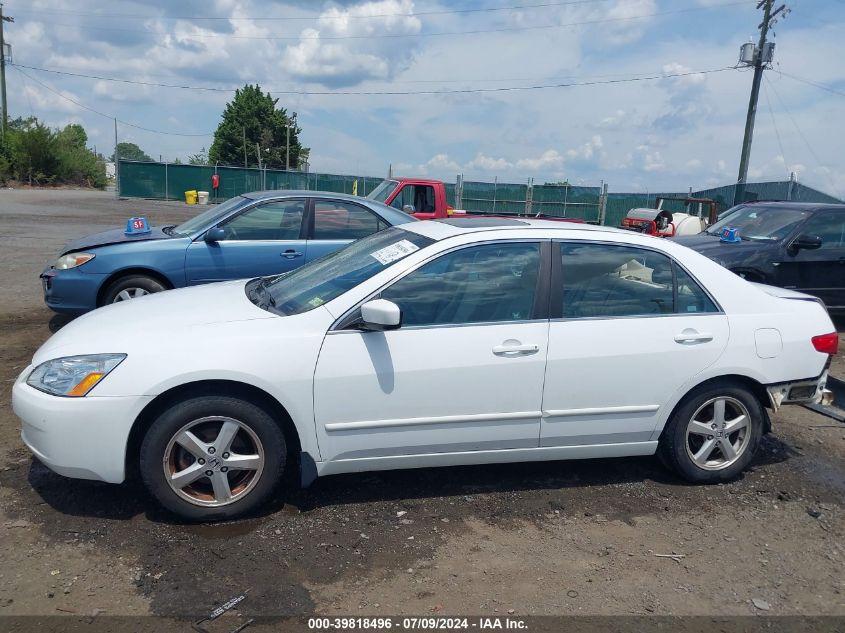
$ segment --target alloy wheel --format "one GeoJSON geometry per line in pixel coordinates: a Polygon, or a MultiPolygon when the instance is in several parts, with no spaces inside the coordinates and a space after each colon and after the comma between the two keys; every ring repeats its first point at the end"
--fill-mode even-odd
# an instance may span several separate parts
{"type": "Polygon", "coordinates": [[[127,288],[120,291],[115,297],[113,303],[129,300],[150,294],[148,290],[138,287],[134,287],[132,288],[127,288]]]}
{"type": "Polygon", "coordinates": [[[206,507],[221,507],[235,502],[247,495],[260,480],[265,461],[263,446],[255,432],[243,423],[233,418],[212,416],[195,419],[184,426],[170,439],[163,456],[163,466],[166,481],[172,490],[181,498],[193,504],[206,507]]]}
{"type": "Polygon", "coordinates": [[[686,446],[687,454],[696,466],[705,470],[721,470],[736,462],[745,451],[751,439],[750,414],[745,405],[737,399],[730,397],[717,397],[707,401],[698,408],[688,423],[686,437],[686,446]]]}

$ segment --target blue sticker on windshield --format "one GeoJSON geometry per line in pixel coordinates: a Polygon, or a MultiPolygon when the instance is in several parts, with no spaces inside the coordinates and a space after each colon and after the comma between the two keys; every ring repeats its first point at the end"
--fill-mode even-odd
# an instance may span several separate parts
{"type": "Polygon", "coordinates": [[[725,227],[722,231],[720,237],[720,241],[725,242],[732,243],[736,243],[741,242],[741,238],[739,234],[739,228],[725,227]]]}
{"type": "Polygon", "coordinates": [[[136,235],[150,233],[151,229],[148,220],[144,217],[131,217],[127,222],[125,233],[127,235],[136,235]]]}

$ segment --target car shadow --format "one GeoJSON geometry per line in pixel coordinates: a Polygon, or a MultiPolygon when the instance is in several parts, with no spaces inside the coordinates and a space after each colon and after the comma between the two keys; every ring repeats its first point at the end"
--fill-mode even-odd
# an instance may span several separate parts
{"type": "Polygon", "coordinates": [[[54,314],[48,323],[48,327],[51,333],[56,333],[63,327],[75,319],[78,315],[54,314]]]}
{"type": "MultiPolygon", "coordinates": [[[[699,486],[684,481],[662,466],[656,457],[618,458],[429,468],[334,475],[319,479],[308,489],[299,488],[292,474],[286,475],[282,494],[277,494],[258,511],[236,522],[252,521],[290,510],[303,513],[338,506],[394,501],[462,497],[467,495],[506,494],[588,489],[591,495],[599,495],[603,489],[623,484],[663,487],[669,489],[694,489],[699,486]]],[[[139,481],[129,481],[118,485],[66,478],[56,474],[33,458],[26,479],[33,492],[53,510],[67,516],[126,521],[143,514],[151,522],[178,525],[186,523],[158,506],[139,481]]],[[[787,461],[800,454],[773,435],[766,435],[749,472],[787,461]]]]}

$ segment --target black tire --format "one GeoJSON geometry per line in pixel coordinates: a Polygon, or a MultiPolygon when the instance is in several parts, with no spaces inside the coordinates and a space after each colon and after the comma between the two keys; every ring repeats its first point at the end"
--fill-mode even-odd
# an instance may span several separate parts
{"type": "Polygon", "coordinates": [[[737,477],[753,459],[764,433],[767,417],[766,411],[753,393],[743,385],[721,380],[703,385],[689,393],[677,407],[662,433],[658,448],[658,455],[661,461],[690,483],[706,484],[726,482],[737,477]],[[722,453],[719,447],[720,437],[716,429],[712,440],[705,436],[694,436],[691,440],[688,434],[688,428],[694,415],[701,409],[701,414],[695,417],[701,421],[701,416],[710,417],[707,407],[713,405],[707,404],[718,399],[725,399],[734,415],[738,414],[740,405],[746,409],[748,424],[746,434],[738,445],[743,447],[732,463],[722,453]],[[699,450],[704,449],[704,442],[716,441],[715,462],[721,459],[727,464],[722,467],[717,462],[707,468],[695,462],[692,454],[694,442],[700,438],[699,450]]]}
{"type": "MultiPolygon", "coordinates": [[[[276,421],[263,409],[251,403],[234,397],[208,395],[189,398],[170,407],[155,420],[146,433],[140,448],[140,472],[142,480],[153,497],[170,512],[190,521],[213,521],[231,519],[253,511],[274,491],[282,476],[287,456],[287,450],[284,435],[276,421]],[[167,450],[177,434],[188,425],[206,418],[213,419],[206,425],[215,425],[214,418],[232,419],[241,425],[231,450],[235,454],[236,442],[247,443],[261,442],[257,453],[263,452],[263,465],[248,485],[243,483],[244,491],[224,505],[210,506],[186,499],[184,495],[191,496],[191,487],[211,487],[212,477],[201,477],[187,487],[188,492],[181,495],[167,481],[168,455],[181,448],[174,445],[172,451],[167,450]]],[[[233,470],[225,477],[230,478],[248,475],[248,471],[233,470]]],[[[202,426],[195,426],[197,438],[201,438],[202,426]]],[[[218,503],[216,499],[206,503],[218,503]]],[[[204,441],[213,441],[213,436],[204,441]]],[[[182,466],[170,470],[181,470],[182,466]]],[[[189,462],[195,458],[189,455],[189,462]]],[[[220,461],[214,467],[218,469],[220,461]]],[[[216,489],[211,495],[216,496],[216,489]]]]}
{"type": "Polygon", "coordinates": [[[126,291],[131,295],[136,293],[132,292],[139,289],[148,294],[160,292],[169,288],[156,279],[145,275],[137,274],[133,274],[119,278],[111,283],[107,288],[103,294],[101,305],[106,305],[124,300],[118,298],[122,292],[126,291]]]}

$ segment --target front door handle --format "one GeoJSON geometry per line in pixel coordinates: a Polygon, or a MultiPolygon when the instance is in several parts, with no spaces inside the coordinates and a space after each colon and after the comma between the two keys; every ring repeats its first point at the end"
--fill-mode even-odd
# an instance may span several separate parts
{"type": "Polygon", "coordinates": [[[298,257],[303,256],[303,253],[292,249],[288,249],[281,253],[280,255],[286,258],[291,259],[298,257]]]}
{"type": "Polygon", "coordinates": [[[493,347],[492,351],[496,355],[509,357],[537,353],[539,350],[539,346],[535,344],[520,344],[517,342],[512,343],[507,341],[504,343],[493,347]]]}
{"type": "Polygon", "coordinates": [[[675,335],[674,338],[675,342],[682,344],[692,344],[708,342],[712,341],[714,337],[713,334],[704,332],[699,332],[693,329],[685,329],[680,333],[675,335]]]}

